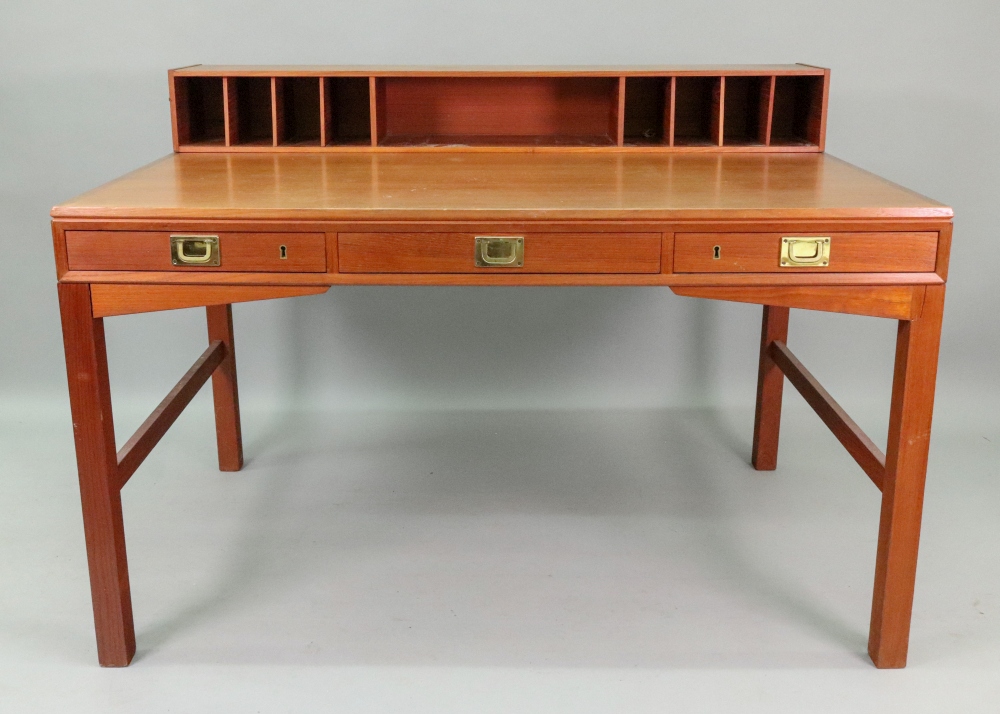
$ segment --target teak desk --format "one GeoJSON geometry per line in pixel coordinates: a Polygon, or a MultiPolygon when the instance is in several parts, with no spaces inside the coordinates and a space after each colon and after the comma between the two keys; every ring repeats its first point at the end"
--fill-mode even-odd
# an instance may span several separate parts
{"type": "Polygon", "coordinates": [[[788,377],[882,493],[869,648],[876,667],[904,667],[906,659],[938,353],[952,226],[951,209],[822,153],[829,72],[793,65],[749,68],[520,69],[194,68],[171,73],[176,153],[55,208],[52,213],[58,282],[100,664],[126,666],[136,651],[119,491],[202,385],[212,377],[220,469],[240,470],[242,455],[231,303],[321,293],[333,285],[602,285],[667,286],[678,295],[761,304],[763,312],[752,464],[763,471],[776,467],[783,380],[788,377]],[[787,343],[789,308],[878,316],[899,321],[886,454],[882,453],[789,350],[787,343]],[[116,449],[103,325],[104,317],[189,307],[206,307],[209,347],[128,442],[116,449]]]}

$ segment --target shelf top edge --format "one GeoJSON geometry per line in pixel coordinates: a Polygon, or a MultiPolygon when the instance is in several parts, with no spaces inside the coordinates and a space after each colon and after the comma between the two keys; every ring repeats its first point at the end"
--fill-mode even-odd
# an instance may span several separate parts
{"type": "Polygon", "coordinates": [[[289,76],[399,77],[414,76],[465,77],[476,76],[489,77],[574,76],[601,77],[669,75],[678,76],[757,76],[783,75],[814,76],[826,74],[827,69],[804,64],[756,65],[628,65],[616,66],[594,65],[565,66],[514,65],[498,66],[429,65],[425,66],[365,65],[194,65],[170,70],[170,75],[180,77],[235,76],[289,76]]]}

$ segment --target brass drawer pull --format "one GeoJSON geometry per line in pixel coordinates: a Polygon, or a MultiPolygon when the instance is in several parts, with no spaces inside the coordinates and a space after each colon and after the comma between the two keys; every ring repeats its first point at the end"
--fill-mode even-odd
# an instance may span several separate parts
{"type": "Polygon", "coordinates": [[[831,237],[782,237],[780,267],[824,267],[829,265],[831,237]]]}
{"type": "Polygon", "coordinates": [[[475,263],[477,267],[523,267],[524,237],[484,236],[475,236],[475,263]]]}
{"type": "Polygon", "coordinates": [[[172,263],[177,266],[220,266],[220,253],[218,236],[178,235],[170,235],[172,263]]]}

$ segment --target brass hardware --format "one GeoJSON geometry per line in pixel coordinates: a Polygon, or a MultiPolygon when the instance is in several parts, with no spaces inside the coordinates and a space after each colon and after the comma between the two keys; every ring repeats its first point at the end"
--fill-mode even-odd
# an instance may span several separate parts
{"type": "Polygon", "coordinates": [[[713,248],[713,260],[717,260],[721,259],[721,246],[715,245],[713,248]]]}
{"type": "Polygon", "coordinates": [[[831,237],[783,237],[782,241],[780,261],[780,267],[824,267],[829,265],[831,237]]]}
{"type": "Polygon", "coordinates": [[[480,267],[523,267],[524,237],[489,236],[475,236],[475,266],[480,267]]]}
{"type": "Polygon", "coordinates": [[[284,260],[287,259],[287,249],[286,245],[280,245],[279,251],[279,255],[280,259],[284,260]]]}
{"type": "Polygon", "coordinates": [[[177,266],[219,266],[221,257],[220,253],[218,236],[182,235],[170,235],[172,263],[177,266]]]}

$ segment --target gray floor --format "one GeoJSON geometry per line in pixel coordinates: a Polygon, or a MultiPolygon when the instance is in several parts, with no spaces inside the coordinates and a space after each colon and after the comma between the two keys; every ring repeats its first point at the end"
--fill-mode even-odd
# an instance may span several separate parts
{"type": "MultiPolygon", "coordinates": [[[[124,501],[138,645],[134,665],[122,671],[97,668],[68,416],[58,410],[3,417],[0,543],[0,701],[4,712],[303,712],[648,712],[996,712],[1000,707],[1000,588],[997,576],[1000,424],[968,416],[936,425],[908,669],[877,672],[865,655],[879,503],[878,492],[797,396],[787,399],[779,470],[765,475],[747,466],[752,413],[741,411],[276,413],[246,411],[247,468],[236,475],[216,471],[208,397],[202,393],[128,485],[124,501]]],[[[144,416],[140,407],[118,411],[123,435],[144,416]]]]}

